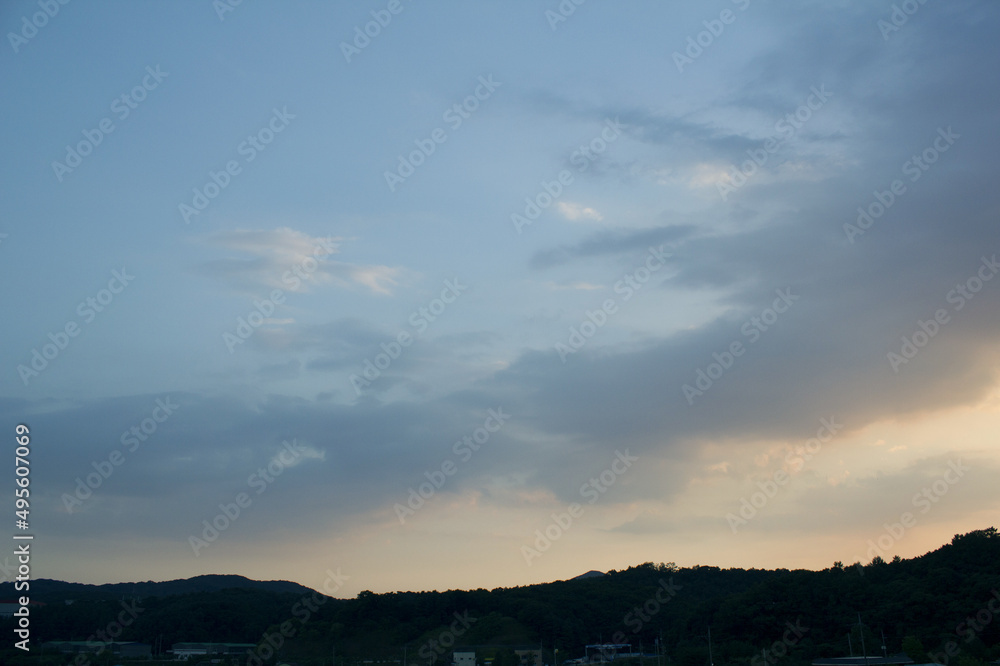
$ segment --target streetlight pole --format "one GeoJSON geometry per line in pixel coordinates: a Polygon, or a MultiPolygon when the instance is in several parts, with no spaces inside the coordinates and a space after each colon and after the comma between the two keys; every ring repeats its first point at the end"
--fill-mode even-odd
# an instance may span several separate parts
{"type": "Polygon", "coordinates": [[[860,616],[860,612],[858,612],[858,620],[859,628],[861,635],[863,654],[865,662],[865,666],[869,666],[868,658],[867,656],[864,638],[863,629],[863,625],[860,616]]]}

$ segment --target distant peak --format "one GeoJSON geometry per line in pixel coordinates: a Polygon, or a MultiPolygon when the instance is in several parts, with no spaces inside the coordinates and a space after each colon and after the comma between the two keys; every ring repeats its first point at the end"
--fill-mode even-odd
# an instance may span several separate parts
{"type": "Polygon", "coordinates": [[[603,572],[592,570],[585,573],[575,577],[570,580],[589,579],[587,578],[601,577],[607,575],[603,572]]]}

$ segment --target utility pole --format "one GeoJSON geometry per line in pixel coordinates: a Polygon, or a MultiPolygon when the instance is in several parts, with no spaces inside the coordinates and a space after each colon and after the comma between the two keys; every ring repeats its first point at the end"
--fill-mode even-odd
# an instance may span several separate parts
{"type": "Polygon", "coordinates": [[[887,649],[885,637],[884,632],[884,630],[880,629],[880,631],[882,639],[882,644],[883,656],[887,658],[887,649]]]}
{"type": "Polygon", "coordinates": [[[863,630],[863,625],[860,616],[860,612],[857,612],[859,628],[861,635],[863,654],[865,662],[865,666],[869,666],[869,664],[865,644],[863,630]]]}
{"type": "MultiPolygon", "coordinates": [[[[708,631],[709,657],[710,657],[710,666],[714,666],[714,660],[712,655],[712,651],[711,634],[710,626],[709,624],[708,631]]],[[[866,665],[867,666],[867,662],[866,665]]]]}

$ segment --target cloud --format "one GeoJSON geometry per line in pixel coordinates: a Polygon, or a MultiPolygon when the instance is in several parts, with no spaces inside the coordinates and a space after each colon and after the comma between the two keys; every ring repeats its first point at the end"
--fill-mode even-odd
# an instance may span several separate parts
{"type": "Polygon", "coordinates": [[[564,245],[538,251],[529,259],[529,267],[536,269],[549,269],[575,260],[586,259],[590,260],[636,252],[645,252],[650,247],[673,243],[696,232],[696,227],[692,225],[669,225],[640,230],[604,231],[588,236],[576,244],[564,245]]]}
{"type": "MultiPolygon", "coordinates": [[[[938,456],[917,460],[898,472],[871,473],[839,483],[808,483],[788,488],[790,502],[769,508],[754,519],[755,528],[770,532],[797,531],[818,534],[827,531],[844,534],[867,535],[876,538],[883,529],[883,523],[898,521],[902,512],[911,512],[920,525],[949,524],[971,512],[987,510],[1000,504],[991,488],[991,480],[999,469],[994,459],[954,452],[946,456],[938,456]]],[[[858,553],[863,553],[864,538],[857,538],[858,553]]]]}
{"type": "Polygon", "coordinates": [[[339,253],[343,239],[338,237],[314,237],[287,227],[281,227],[274,230],[235,230],[220,232],[201,239],[204,245],[222,248],[242,255],[210,260],[202,265],[202,271],[243,291],[257,292],[263,289],[279,288],[289,291],[305,292],[322,285],[334,285],[341,288],[349,288],[360,285],[375,293],[390,294],[403,272],[401,268],[382,265],[363,265],[337,261],[330,258],[339,253]]]}
{"type": "Polygon", "coordinates": [[[545,285],[553,291],[576,290],[591,291],[604,289],[607,288],[601,285],[597,285],[587,282],[575,282],[568,284],[558,284],[553,282],[549,282],[545,285]]]}
{"type": "Polygon", "coordinates": [[[557,207],[559,212],[564,218],[573,221],[585,219],[600,221],[604,220],[603,215],[593,208],[584,206],[580,204],[571,202],[559,201],[557,207]]]}
{"type": "MultiPolygon", "coordinates": [[[[257,534],[288,528],[310,531],[361,524],[370,516],[406,499],[407,487],[424,481],[423,470],[439,469],[443,460],[454,458],[452,444],[481,426],[491,405],[451,399],[423,405],[385,405],[370,401],[348,406],[275,396],[246,401],[190,393],[93,400],[47,412],[43,425],[32,430],[39,436],[74,440],[75,446],[61,451],[38,452],[50,481],[39,495],[39,512],[54,523],[62,536],[79,538],[115,534],[163,535],[186,547],[187,536],[239,492],[248,492],[254,500],[245,520],[257,534]],[[119,440],[129,428],[147,418],[159,398],[179,407],[134,449],[119,440]],[[64,500],[117,449],[125,459],[101,482],[68,514],[64,500]],[[250,477],[267,478],[274,478],[258,496],[250,477]]],[[[463,493],[474,476],[464,464],[463,475],[451,482],[445,493],[463,493]]],[[[490,435],[490,447],[506,449],[511,441],[506,427],[490,435]]],[[[46,407],[36,401],[19,413],[26,419],[46,407]]],[[[510,454],[523,460],[529,449],[517,446],[510,454]]],[[[523,466],[512,459],[514,470],[523,466]]]]}
{"type": "MultiPolygon", "coordinates": [[[[764,536],[848,534],[873,538],[943,472],[947,458],[921,458],[986,430],[981,423],[929,435],[928,416],[963,412],[996,388],[1000,375],[1000,277],[980,283],[972,296],[953,299],[1000,249],[998,237],[996,82],[973,73],[995,71],[1000,61],[995,39],[1000,7],[980,2],[927,3],[886,41],[876,25],[890,10],[859,2],[807,3],[756,3],[681,77],[671,69],[669,54],[709,15],[655,23],[678,29],[654,62],[666,86],[649,86],[649,69],[628,58],[647,49],[611,49],[627,59],[565,57],[579,72],[515,109],[522,115],[485,114],[431,160],[410,194],[381,197],[380,164],[434,125],[440,95],[417,76],[400,78],[434,107],[413,128],[390,120],[312,124],[311,152],[254,166],[260,182],[305,200],[306,211],[334,205],[350,226],[383,231],[386,250],[440,270],[468,268],[478,278],[476,292],[380,371],[377,381],[359,397],[348,380],[408,328],[405,313],[380,298],[406,288],[410,275],[403,267],[344,261],[351,239],[318,237],[292,228],[227,230],[198,238],[196,266],[224,287],[261,296],[268,290],[356,292],[275,315],[247,341],[257,354],[224,355],[216,332],[185,336],[217,302],[173,297],[125,300],[86,332],[26,393],[46,399],[0,399],[0,411],[11,421],[30,420],[39,443],[38,516],[73,547],[91,538],[117,549],[155,536],[190,554],[185,539],[268,466],[283,470],[224,539],[268,544],[291,532],[306,549],[334,534],[348,554],[365,550],[353,529],[367,529],[371,544],[395,539],[402,558],[417,544],[400,531],[392,507],[455,455],[453,445],[483,423],[485,409],[502,407],[512,419],[451,476],[418,517],[423,522],[444,506],[491,531],[490,511],[507,510],[526,531],[579,497],[581,485],[601,474],[620,449],[641,459],[601,500],[586,528],[692,542],[713,533],[730,536],[723,516],[784,462],[784,452],[813,436],[820,417],[844,423],[844,432],[751,525],[764,536]],[[607,118],[619,118],[625,135],[565,192],[602,206],[559,200],[554,212],[577,224],[541,225],[516,240],[504,218],[508,206],[557,173],[558,165],[607,118]],[[64,510],[63,495],[97,472],[163,394],[148,392],[181,381],[197,387],[176,394],[180,409],[149,435],[73,515],[64,510]],[[819,84],[831,91],[831,101],[777,150],[746,185],[722,201],[716,189],[819,84]],[[597,303],[622,294],[606,286],[662,245],[671,257],[645,291],[604,324],[597,303]],[[914,180],[902,165],[925,152],[943,127],[961,137],[914,180]],[[886,200],[896,179],[906,188],[856,237],[844,232],[873,201],[886,200]],[[563,361],[553,347],[570,328],[593,331],[593,339],[563,361]],[[304,447],[291,464],[281,461],[284,441],[304,447]],[[74,365],[86,357],[108,371],[86,375],[74,365]],[[778,292],[795,294],[791,308],[774,313],[778,292]],[[177,368],[174,345],[198,360],[177,368]],[[286,167],[324,164],[311,178],[286,167]],[[327,187],[333,173],[345,184],[331,199],[327,187]],[[86,397],[93,382],[115,398],[86,397]],[[400,210],[422,223],[398,227],[400,210]],[[949,320],[926,332],[941,308],[949,320]],[[907,355],[901,366],[889,365],[889,352],[907,355]],[[700,387],[694,401],[685,397],[684,385],[700,387]]],[[[996,455],[982,449],[967,458],[974,470],[926,515],[928,526],[995,508],[996,455]]],[[[68,313],[38,310],[23,349],[51,342],[68,313]]],[[[399,98],[398,91],[372,89],[373,99],[399,98]]],[[[51,291],[62,310],[76,302],[51,291]]],[[[118,238],[111,253],[133,251],[118,238]]],[[[55,262],[65,255],[25,252],[55,262]]]]}
{"type": "MultiPolygon", "coordinates": [[[[621,104],[592,105],[553,97],[550,112],[595,120],[619,115],[631,139],[663,156],[655,168],[691,176],[706,187],[718,181],[720,165],[739,163],[811,87],[825,81],[835,97],[819,125],[808,127],[782,148],[773,170],[812,169],[823,175],[808,179],[762,178],[725,202],[714,201],[694,213],[666,211],[642,227],[604,230],[537,247],[527,263],[533,270],[603,266],[663,244],[672,246],[670,291],[701,298],[714,314],[684,329],[579,351],[563,364],[555,351],[522,349],[505,365],[463,390],[413,405],[430,413],[500,404],[516,415],[517,431],[491,452],[492,493],[517,478],[517,497],[570,499],[615,449],[629,447],[644,458],[644,468],[663,467],[674,486],[649,481],[621,487],[621,499],[675,496],[694,475],[686,466],[708,442],[796,441],[815,429],[818,417],[835,415],[853,433],[875,422],[910,419],[977,401],[997,382],[1000,348],[994,333],[1000,323],[1000,280],[984,287],[961,311],[952,311],[945,294],[974,274],[984,253],[1000,252],[995,239],[995,202],[990,196],[1000,144],[990,114],[990,86],[963,83],[953,72],[965,70],[963,62],[940,63],[963,38],[958,17],[945,11],[931,49],[925,30],[916,27],[897,55],[876,40],[853,36],[860,20],[874,27],[875,10],[812,14],[788,8],[779,35],[789,41],[741,60],[746,81],[732,86],[722,99],[704,99],[701,107],[681,112],[621,104]],[[963,139],[898,200],[889,212],[852,244],[846,237],[843,224],[855,221],[858,209],[901,174],[901,164],[927,146],[941,125],[952,124],[963,139]],[[948,307],[953,319],[912,361],[894,373],[885,356],[940,307],[948,307]],[[738,340],[747,351],[691,406],[681,389],[738,340]],[[800,300],[751,343],[743,327],[770,307],[780,289],[791,290],[800,300]],[[909,63],[886,88],[881,70],[905,55],[909,63]]],[[[351,344],[345,335],[311,333],[321,357],[305,367],[310,371],[348,371],[392,333],[351,344]]],[[[848,475],[811,492],[828,504],[843,503],[842,516],[865,513],[849,494],[852,489],[871,502],[886,497],[873,479],[848,475]]],[[[404,406],[371,398],[357,402],[371,421],[351,421],[350,437],[368,442],[389,417],[409,436],[404,406]]],[[[454,359],[453,349],[431,346],[414,349],[394,367],[384,386],[413,385],[423,380],[413,369],[454,359]]],[[[969,62],[996,63],[997,54],[978,42],[963,52],[969,62]]],[[[568,202],[558,211],[569,219],[597,219],[580,204],[568,202]]],[[[567,289],[590,289],[600,281],[581,279],[560,286],[567,289]]],[[[319,418],[345,432],[337,409],[319,418]]],[[[414,426],[447,429],[448,418],[414,426]]],[[[896,477],[879,478],[889,490],[901,488],[896,477]]],[[[930,22],[941,11],[928,5],[921,10],[930,22]]],[[[713,467],[712,476],[725,476],[729,467],[713,467]]]]}
{"type": "Polygon", "coordinates": [[[398,284],[396,278],[399,273],[399,269],[382,266],[352,266],[348,269],[348,273],[353,280],[361,284],[366,286],[374,292],[389,295],[391,292],[391,288],[398,284]]]}

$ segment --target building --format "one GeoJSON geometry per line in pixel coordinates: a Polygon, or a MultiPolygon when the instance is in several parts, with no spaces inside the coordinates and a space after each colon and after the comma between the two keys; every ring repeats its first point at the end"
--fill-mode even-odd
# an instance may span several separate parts
{"type": "Polygon", "coordinates": [[[254,643],[230,643],[208,642],[180,642],[173,644],[171,651],[176,659],[187,659],[193,656],[199,656],[216,655],[225,656],[242,655],[256,647],[254,643]]]}
{"type": "Polygon", "coordinates": [[[114,653],[123,658],[151,658],[152,654],[150,644],[138,642],[130,642],[128,643],[119,643],[120,649],[114,653]]]}
{"type": "Polygon", "coordinates": [[[591,644],[585,646],[585,661],[588,663],[602,663],[615,660],[617,658],[632,656],[632,648],[631,644],[610,643],[603,643],[599,644],[591,644]]]}
{"type": "Polygon", "coordinates": [[[867,656],[869,657],[847,657],[820,659],[812,661],[812,666],[909,666],[914,664],[913,660],[908,657],[904,652],[896,655],[885,657],[867,656]]]}
{"type": "Polygon", "coordinates": [[[465,645],[453,652],[453,666],[477,666],[477,649],[483,654],[483,662],[488,666],[494,662],[494,658],[496,650],[512,650],[519,660],[519,666],[544,666],[542,649],[529,647],[523,644],[519,646],[499,645],[479,645],[473,646],[465,645]]]}
{"type": "Polygon", "coordinates": [[[42,644],[42,651],[57,652],[68,654],[90,653],[94,654],[109,651],[112,655],[124,658],[151,658],[151,644],[136,642],[114,642],[106,643],[99,641],[48,641],[42,644]]]}
{"type": "Polygon", "coordinates": [[[453,666],[476,666],[476,653],[473,651],[455,651],[453,654],[453,666]]]}

